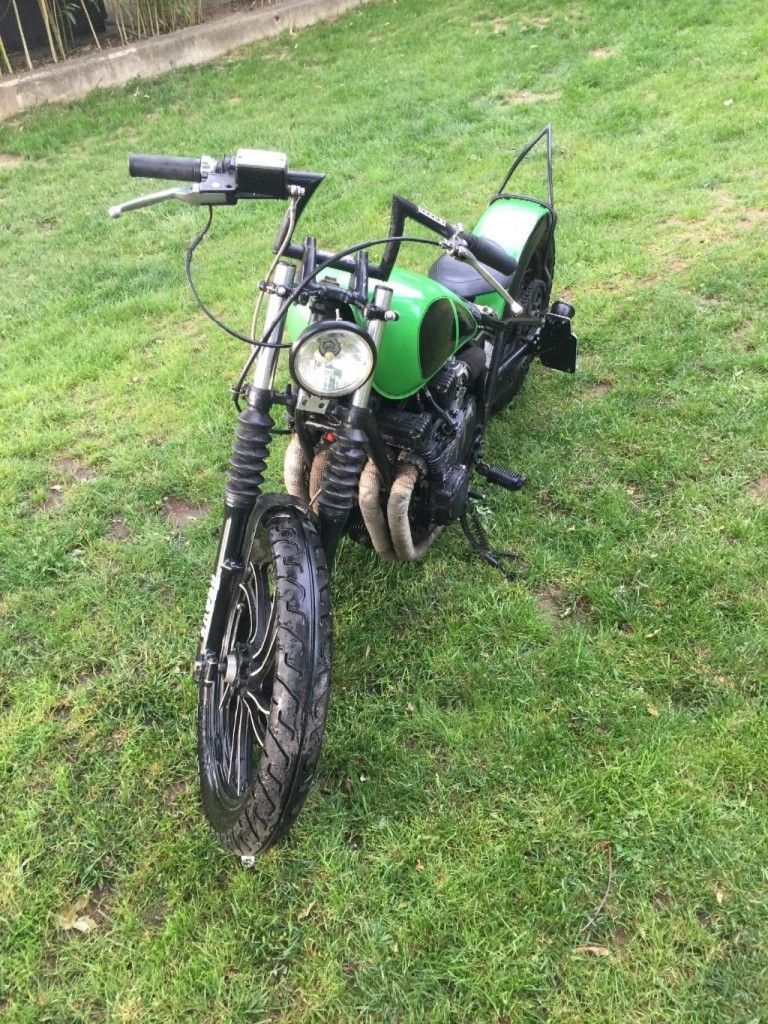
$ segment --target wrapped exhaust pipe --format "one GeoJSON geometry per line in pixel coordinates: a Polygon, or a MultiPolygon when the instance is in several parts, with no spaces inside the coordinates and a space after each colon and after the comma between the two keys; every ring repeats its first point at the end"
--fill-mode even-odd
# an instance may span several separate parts
{"type": "Polygon", "coordinates": [[[309,482],[309,492],[308,503],[310,507],[317,511],[317,507],[316,503],[322,489],[325,470],[329,461],[331,452],[330,447],[326,445],[320,448],[316,453],[312,463],[309,482]]]}
{"type": "Polygon", "coordinates": [[[408,513],[414,490],[419,478],[419,469],[411,463],[403,463],[392,486],[387,507],[387,517],[392,542],[397,558],[406,562],[421,558],[432,545],[443,528],[439,526],[432,530],[418,543],[414,542],[408,513]]]}
{"type": "Polygon", "coordinates": [[[323,475],[330,455],[330,449],[326,446],[320,448],[315,454],[308,474],[302,448],[297,435],[293,434],[286,451],[284,459],[283,472],[285,485],[288,492],[310,506],[314,504],[322,488],[323,475]]]}
{"type": "Polygon", "coordinates": [[[386,517],[382,508],[380,499],[381,487],[381,479],[372,459],[369,459],[360,477],[358,499],[359,505],[364,522],[374,548],[378,555],[386,560],[396,560],[397,556],[392,545],[386,517]]]}
{"type": "Polygon", "coordinates": [[[297,435],[293,433],[285,454],[283,470],[285,487],[288,493],[298,498],[308,505],[310,497],[307,482],[307,472],[302,448],[297,435]]]}

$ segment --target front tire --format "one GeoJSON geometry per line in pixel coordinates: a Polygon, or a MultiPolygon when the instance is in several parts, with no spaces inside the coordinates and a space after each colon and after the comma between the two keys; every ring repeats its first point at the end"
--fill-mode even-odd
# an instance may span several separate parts
{"type": "Polygon", "coordinates": [[[243,858],[259,855],[286,835],[305,801],[319,757],[329,693],[332,652],[330,586],[324,553],[316,529],[302,511],[289,505],[267,510],[247,529],[242,571],[221,590],[216,600],[223,601],[225,627],[217,650],[220,664],[213,680],[200,684],[198,708],[198,750],[202,803],[207,818],[220,844],[243,858]]]}

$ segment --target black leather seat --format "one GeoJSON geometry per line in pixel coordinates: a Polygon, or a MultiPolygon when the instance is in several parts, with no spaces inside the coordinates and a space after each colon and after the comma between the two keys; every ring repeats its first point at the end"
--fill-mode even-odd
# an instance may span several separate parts
{"type": "MultiPolygon", "coordinates": [[[[437,281],[461,297],[467,299],[473,299],[478,295],[487,293],[492,290],[488,284],[469,264],[461,262],[446,254],[433,263],[428,272],[430,278],[437,281]]],[[[505,275],[483,263],[484,268],[508,291],[514,275],[505,275]]]]}

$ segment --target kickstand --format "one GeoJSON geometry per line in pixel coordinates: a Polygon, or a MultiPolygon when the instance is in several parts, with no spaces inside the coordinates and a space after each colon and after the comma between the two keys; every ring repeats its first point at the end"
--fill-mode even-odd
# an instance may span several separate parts
{"type": "Polygon", "coordinates": [[[515,562],[519,561],[519,555],[510,551],[497,551],[490,548],[486,531],[470,495],[460,521],[465,536],[473,551],[484,561],[501,572],[510,581],[515,580],[518,574],[503,564],[502,560],[515,562]]]}

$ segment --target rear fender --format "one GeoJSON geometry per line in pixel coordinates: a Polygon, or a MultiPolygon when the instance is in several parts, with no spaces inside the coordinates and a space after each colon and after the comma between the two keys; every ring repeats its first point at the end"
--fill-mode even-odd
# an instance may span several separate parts
{"type": "MultiPolygon", "coordinates": [[[[550,286],[554,264],[554,229],[556,218],[553,210],[545,203],[525,197],[503,195],[494,198],[473,228],[473,232],[496,243],[509,255],[515,258],[518,264],[509,289],[513,297],[518,299],[523,291],[523,284],[532,261],[543,250],[545,254],[543,270],[550,286]]],[[[494,291],[477,296],[476,302],[491,307],[500,317],[504,312],[504,299],[494,291]]]]}

